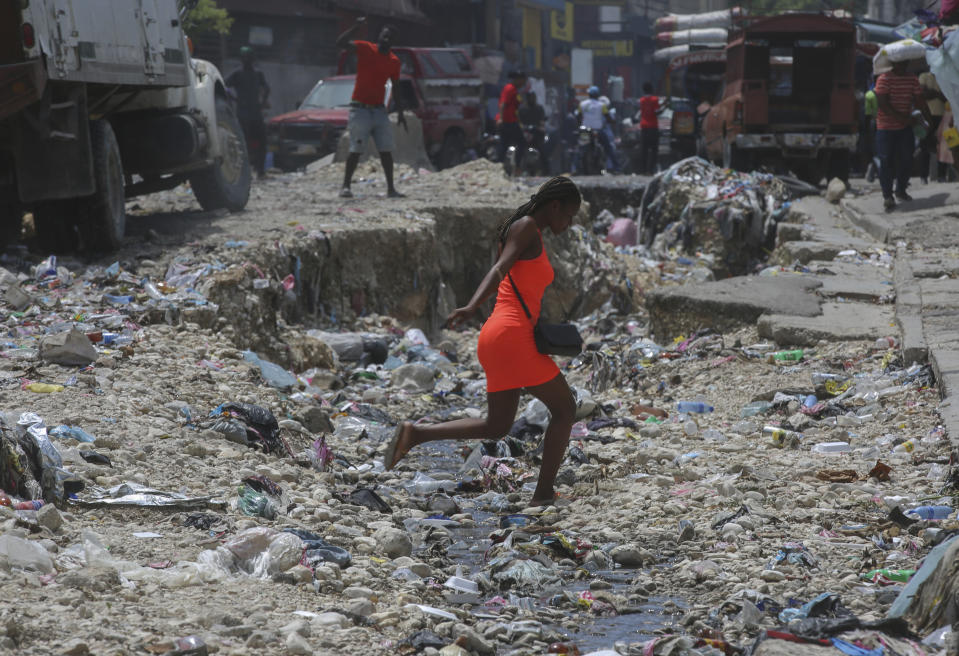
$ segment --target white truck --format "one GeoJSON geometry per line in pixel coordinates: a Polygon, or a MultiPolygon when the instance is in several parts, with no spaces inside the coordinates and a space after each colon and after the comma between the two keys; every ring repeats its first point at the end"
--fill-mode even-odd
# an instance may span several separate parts
{"type": "Polygon", "coordinates": [[[110,251],[120,246],[125,230],[125,198],[167,189],[188,180],[202,209],[242,210],[248,201],[251,176],[245,141],[220,72],[210,63],[193,58],[181,22],[197,0],[0,0],[0,244],[19,236],[24,212],[32,211],[39,243],[48,250],[110,251]]]}

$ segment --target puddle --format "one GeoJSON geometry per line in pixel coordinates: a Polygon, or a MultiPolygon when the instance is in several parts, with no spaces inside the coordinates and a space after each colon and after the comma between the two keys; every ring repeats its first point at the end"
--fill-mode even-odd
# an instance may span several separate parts
{"type": "MultiPolygon", "coordinates": [[[[679,633],[683,630],[681,619],[687,606],[682,599],[663,596],[652,596],[642,603],[628,607],[624,613],[611,617],[596,617],[583,610],[570,610],[564,614],[568,620],[561,625],[550,621],[543,621],[543,627],[564,635],[564,640],[575,644],[583,653],[610,648],[617,642],[637,643],[650,639],[663,630],[679,633]]],[[[456,497],[463,511],[472,515],[477,525],[470,527],[454,527],[449,530],[454,541],[448,550],[449,557],[458,565],[462,566],[462,576],[470,577],[483,569],[485,553],[492,543],[488,536],[499,528],[499,515],[475,508],[467,497],[456,497]]],[[[513,618],[503,617],[504,622],[519,622],[541,616],[538,611],[550,609],[549,602],[561,589],[555,587],[543,591],[543,596],[531,597],[511,597],[509,591],[482,595],[483,602],[498,595],[532,610],[532,614],[522,613],[513,618]]],[[[455,453],[459,445],[452,443],[438,443],[423,452],[432,465],[422,470],[431,474],[456,472],[462,459],[455,453]]],[[[592,578],[607,581],[612,586],[609,592],[622,596],[630,596],[630,583],[641,570],[620,568],[595,572],[592,578]]],[[[562,589],[577,593],[589,589],[589,579],[571,581],[565,575],[562,589]]],[[[494,621],[499,619],[496,608],[488,608],[482,603],[473,607],[473,612],[477,617],[494,621]]],[[[512,648],[503,646],[496,653],[506,653],[512,648]]]]}

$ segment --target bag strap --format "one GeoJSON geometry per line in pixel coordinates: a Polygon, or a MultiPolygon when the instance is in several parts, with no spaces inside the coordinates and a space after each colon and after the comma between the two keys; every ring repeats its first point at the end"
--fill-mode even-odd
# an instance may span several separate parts
{"type": "Polygon", "coordinates": [[[532,321],[532,317],[530,312],[528,308],[515,283],[512,278],[511,273],[508,273],[507,276],[512,286],[513,290],[519,301],[526,315],[530,321],[532,321]]]}

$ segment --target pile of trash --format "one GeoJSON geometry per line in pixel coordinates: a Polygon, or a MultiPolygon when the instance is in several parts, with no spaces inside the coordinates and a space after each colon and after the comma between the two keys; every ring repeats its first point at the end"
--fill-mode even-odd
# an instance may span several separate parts
{"type": "Polygon", "coordinates": [[[639,242],[659,256],[674,248],[693,254],[700,252],[712,255],[713,271],[717,277],[747,273],[761,256],[765,247],[771,248],[778,222],[784,219],[790,207],[792,195],[790,189],[782,179],[763,173],[742,173],[717,167],[696,156],[679,161],[655,177],[647,186],[643,197],[639,221],[639,242]]]}

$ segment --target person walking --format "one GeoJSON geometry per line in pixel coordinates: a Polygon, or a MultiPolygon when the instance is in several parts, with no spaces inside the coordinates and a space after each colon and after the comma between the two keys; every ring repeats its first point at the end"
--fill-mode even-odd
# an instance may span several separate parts
{"type": "Polygon", "coordinates": [[[907,191],[913,160],[915,141],[913,126],[916,121],[911,112],[918,108],[931,124],[931,117],[916,76],[907,72],[907,62],[895,62],[891,71],[881,74],[876,82],[875,91],[878,103],[876,144],[880,162],[880,182],[884,199],[884,207],[888,212],[896,207],[896,200],[905,201],[913,200],[907,191]],[[895,197],[892,191],[895,180],[895,197]]]}
{"type": "Polygon", "coordinates": [[[660,136],[658,118],[668,106],[668,99],[666,105],[660,106],[658,96],[654,95],[654,87],[649,81],[643,84],[643,95],[639,100],[639,112],[640,142],[641,160],[642,166],[641,173],[655,175],[658,164],[659,138],[660,136]]]}
{"type": "MultiPolygon", "coordinates": [[[[384,104],[387,81],[392,81],[394,88],[401,72],[401,61],[391,50],[395,29],[388,25],[380,31],[376,44],[360,40],[349,39],[365,22],[365,18],[360,17],[352,27],[338,37],[336,45],[357,53],[357,70],[350,108],[348,123],[350,143],[349,154],[346,161],[343,186],[338,196],[352,199],[351,182],[361,155],[366,149],[367,141],[371,136],[379,153],[387,185],[387,197],[392,198],[401,198],[405,195],[397,191],[394,184],[394,162],[392,154],[394,143],[393,129],[384,104]]],[[[408,130],[401,104],[396,96],[397,124],[408,130]]]]}
{"type": "Polygon", "coordinates": [[[545,110],[542,105],[538,104],[536,94],[531,91],[526,94],[525,102],[520,107],[518,111],[519,120],[523,126],[531,127],[533,141],[531,145],[538,150],[540,159],[540,175],[548,174],[548,162],[546,148],[546,117],[545,110]]]}
{"type": "Polygon", "coordinates": [[[555,276],[542,239],[542,231],[547,228],[557,235],[568,229],[581,204],[582,197],[576,185],[568,177],[558,176],[544,183],[534,195],[502,223],[499,229],[499,255],[496,263],[483,279],[468,304],[452,312],[446,323],[451,329],[475,315],[478,309],[495,290],[497,297],[493,311],[481,330],[477,346],[477,357],[486,374],[488,414],[484,419],[463,419],[431,425],[415,425],[407,421],[400,424],[386,450],[383,461],[387,470],[391,469],[415,446],[437,440],[492,440],[505,436],[513,424],[522,391],[526,391],[544,403],[550,412],[538,482],[531,500],[531,505],[548,505],[555,501],[554,482],[564,456],[575,417],[575,401],[571,390],[552,358],[539,352],[533,339],[533,327],[539,318],[542,295],[555,276]],[[531,316],[527,316],[517,291],[525,303],[531,316]]]}
{"type": "Polygon", "coordinates": [[[505,160],[506,152],[510,146],[515,146],[517,155],[516,168],[520,167],[525,150],[525,141],[522,129],[519,123],[519,90],[525,87],[528,78],[524,71],[514,71],[509,76],[510,81],[504,87],[501,93],[496,121],[497,128],[500,136],[500,157],[501,161],[505,160]]]}
{"type": "Polygon", "coordinates": [[[251,164],[261,180],[265,175],[266,143],[266,135],[263,110],[269,106],[268,99],[271,91],[263,73],[254,67],[255,60],[253,48],[244,45],[240,50],[242,68],[231,74],[226,81],[227,88],[232,89],[237,101],[237,117],[240,123],[248,149],[251,164]]]}

